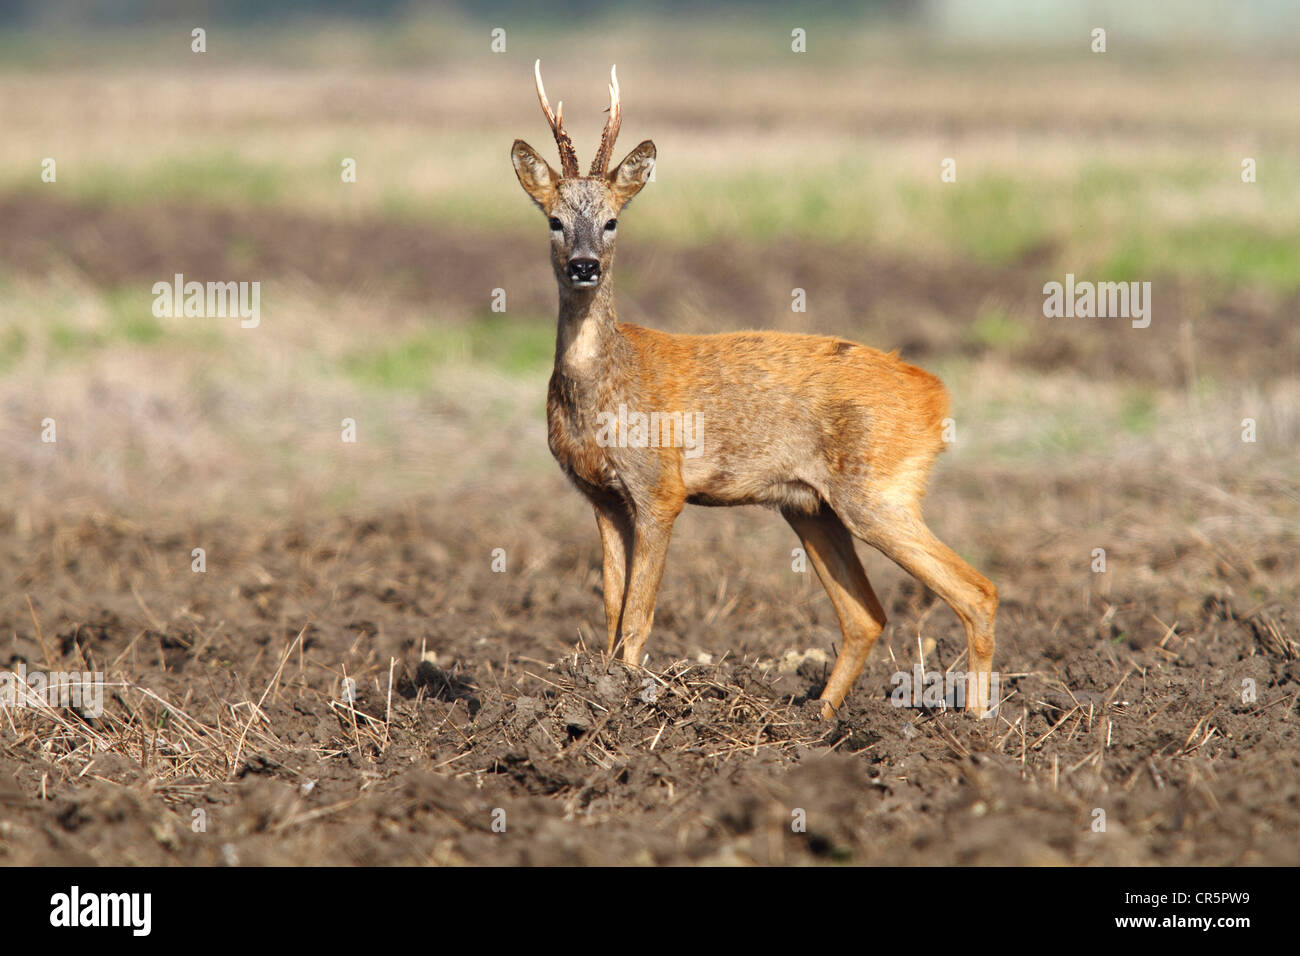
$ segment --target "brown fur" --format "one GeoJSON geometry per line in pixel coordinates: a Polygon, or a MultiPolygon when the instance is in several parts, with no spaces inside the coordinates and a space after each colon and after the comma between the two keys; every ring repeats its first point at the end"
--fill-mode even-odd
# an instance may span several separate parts
{"type": "Polygon", "coordinates": [[[992,661],[996,588],[932,535],[920,515],[929,470],[942,447],[941,430],[949,399],[939,379],[889,353],[836,338],[775,332],[678,336],[617,321],[611,278],[616,230],[607,227],[644,185],[655,160],[654,144],[646,140],[605,176],[561,178],[530,146],[517,139],[511,154],[522,187],[562,230],[552,232],[551,257],[560,297],[555,366],[547,402],[549,445],[559,464],[594,506],[604,554],[603,577],[608,646],[630,664],[639,664],[649,633],[673,524],[684,505],[767,505],[780,511],[798,534],[835,608],[843,633],[843,646],[822,696],[824,716],[831,717],[854,683],[887,620],[853,548],[855,536],[880,550],[948,602],[966,627],[969,660],[968,708],[985,714],[992,661]],[[601,413],[615,414],[622,404],[631,412],[695,414],[700,426],[697,456],[680,447],[640,447],[602,441],[601,413]],[[595,286],[582,287],[565,272],[575,258],[595,259],[601,268],[595,286]]]}

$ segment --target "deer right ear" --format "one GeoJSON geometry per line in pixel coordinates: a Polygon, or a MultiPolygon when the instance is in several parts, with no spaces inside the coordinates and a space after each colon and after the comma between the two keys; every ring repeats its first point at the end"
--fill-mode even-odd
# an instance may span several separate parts
{"type": "Polygon", "coordinates": [[[620,205],[626,205],[643,187],[653,173],[656,156],[656,147],[652,141],[646,140],[639,144],[623,159],[621,163],[607,174],[607,179],[620,205]]]}
{"type": "Polygon", "coordinates": [[[516,139],[513,145],[511,155],[513,165],[521,185],[531,198],[545,211],[549,211],[555,197],[556,186],[560,177],[538,153],[524,141],[516,139]]]}

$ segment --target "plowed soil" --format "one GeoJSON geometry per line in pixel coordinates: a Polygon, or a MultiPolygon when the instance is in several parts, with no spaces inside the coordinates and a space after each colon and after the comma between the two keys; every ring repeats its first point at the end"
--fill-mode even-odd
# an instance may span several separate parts
{"type": "MultiPolygon", "coordinates": [[[[587,508],[561,478],[499,475],[455,496],[439,492],[332,514],[310,508],[275,516],[232,513],[217,520],[189,515],[180,487],[133,505],[0,503],[0,669],[102,671],[109,685],[100,717],[28,706],[0,708],[0,862],[14,864],[396,864],[461,863],[1294,864],[1300,861],[1300,623],[1296,485],[1240,463],[1207,481],[1178,467],[1122,461],[1085,469],[940,464],[927,505],[937,531],[999,585],[999,716],[979,722],[944,707],[896,707],[889,697],[896,671],[960,669],[965,640],[950,610],[878,556],[860,549],[892,621],[840,716],[822,722],[812,704],[832,664],[839,631],[818,582],[790,565],[795,540],[780,519],[756,510],[687,510],[672,548],[646,668],[630,669],[604,657],[597,530],[587,508]],[[1111,567],[1097,574],[1090,553],[1104,544],[1111,567]],[[206,570],[191,569],[196,546],[206,549],[206,570]]],[[[40,273],[55,249],[98,286],[136,278],[181,271],[201,280],[221,273],[220,250],[259,230],[259,262],[321,283],[386,285],[409,273],[412,294],[481,299],[473,237],[439,244],[413,229],[302,223],[272,215],[238,221],[192,209],[175,247],[151,213],[66,209],[9,199],[0,253],[12,270],[40,273]],[[409,271],[389,253],[410,248],[409,271]]],[[[953,337],[929,322],[946,309],[970,311],[970,286],[944,300],[945,277],[911,263],[822,261],[861,300],[915,305],[926,321],[875,339],[922,357],[953,337]]],[[[1254,327],[1295,335],[1284,305],[1194,292],[1202,315],[1244,315],[1240,324],[1205,322],[1234,343],[1201,351],[1219,372],[1294,368],[1294,353],[1254,327]]],[[[674,314],[669,289],[749,288],[787,253],[757,252],[751,278],[730,276],[726,249],[701,258],[650,250],[633,308],[674,314]]],[[[1020,361],[1176,382],[1166,348],[1128,349],[1119,336],[1102,352],[1065,340],[1066,355],[1026,350],[1020,361]]],[[[537,301],[549,301],[538,248],[520,245],[509,255],[533,264],[537,301]]],[[[997,272],[961,278],[993,289],[1013,285],[997,272]]]]}

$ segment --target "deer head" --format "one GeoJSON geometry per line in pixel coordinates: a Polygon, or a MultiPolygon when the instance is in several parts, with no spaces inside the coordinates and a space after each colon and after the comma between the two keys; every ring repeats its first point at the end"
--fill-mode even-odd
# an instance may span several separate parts
{"type": "Polygon", "coordinates": [[[592,290],[601,285],[612,264],[618,216],[625,205],[640,191],[651,174],[656,155],[654,142],[647,140],[636,146],[612,171],[607,168],[621,123],[619,89],[615,69],[611,68],[609,114],[595,158],[587,176],[580,176],[576,152],[564,126],[562,101],[552,112],[543,87],[539,59],[534,66],[538,99],[553,133],[560,154],[561,172],[557,172],[529,144],[517,139],[512,146],[512,162],[522,187],[546,215],[550,229],[552,262],[561,290],[592,290]]]}

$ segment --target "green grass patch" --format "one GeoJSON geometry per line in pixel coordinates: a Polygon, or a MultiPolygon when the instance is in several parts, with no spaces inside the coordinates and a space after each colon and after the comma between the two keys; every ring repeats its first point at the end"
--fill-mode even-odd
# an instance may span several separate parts
{"type": "Polygon", "coordinates": [[[1242,223],[1207,222],[1193,226],[1183,226],[1156,234],[1143,233],[1129,236],[1110,253],[1101,266],[1102,281],[1148,281],[1158,274],[1183,274],[1220,281],[1232,286],[1261,284],[1286,292],[1300,290],[1300,231],[1268,234],[1242,223]]]}
{"type": "Polygon", "coordinates": [[[1216,275],[1233,284],[1263,283],[1288,290],[1300,289],[1300,229],[1280,234],[1268,234],[1239,223],[1207,223],[1200,227],[1173,229],[1166,233],[1160,247],[1162,251],[1161,265],[1165,267],[1180,266],[1186,271],[1199,272],[1216,275]]]}
{"type": "MultiPolygon", "coordinates": [[[[86,356],[93,352],[118,346],[137,347],[170,347],[211,352],[222,347],[224,338],[214,320],[192,318],[159,320],[152,313],[153,294],[141,286],[124,285],[106,289],[101,294],[101,303],[106,316],[105,321],[86,324],[61,319],[52,321],[44,328],[51,353],[57,358],[70,358],[86,356]]],[[[25,333],[16,329],[0,337],[0,368],[4,368],[5,356],[9,355],[12,364],[27,345],[25,333]]],[[[72,314],[66,308],[61,314],[72,314]]]]}
{"type": "Polygon", "coordinates": [[[49,345],[54,353],[64,356],[83,354],[104,345],[104,336],[97,331],[61,322],[54,322],[48,328],[49,345]]]}
{"type": "Polygon", "coordinates": [[[969,332],[972,341],[987,348],[1002,351],[1013,350],[1028,341],[1032,330],[1024,323],[1016,320],[1003,309],[988,309],[981,312],[971,324],[969,332]]]}
{"type": "Polygon", "coordinates": [[[10,328],[0,334],[0,372],[6,371],[14,366],[25,352],[27,345],[27,337],[23,330],[16,328],[10,328]]]}
{"type": "Polygon", "coordinates": [[[105,300],[110,316],[111,338],[137,345],[149,345],[161,340],[165,334],[164,328],[152,314],[152,297],[147,298],[139,294],[137,289],[117,288],[106,292],[105,300]]]}
{"type": "Polygon", "coordinates": [[[992,265],[1010,263],[1048,238],[1049,232],[1044,210],[1051,207],[1042,187],[1030,187],[1025,181],[999,176],[989,176],[975,181],[946,184],[947,188],[935,190],[940,223],[957,247],[979,261],[992,265]]]}
{"type": "Polygon", "coordinates": [[[125,169],[111,165],[98,167],[69,183],[77,193],[87,198],[105,202],[128,204],[164,198],[199,199],[212,204],[268,204],[286,199],[291,183],[297,178],[291,168],[249,162],[231,151],[161,159],[139,169],[125,169]]]}
{"type": "Polygon", "coordinates": [[[1140,436],[1153,434],[1155,428],[1156,418],[1156,400],[1153,391],[1143,388],[1134,388],[1128,390],[1124,396],[1120,410],[1120,419],[1123,426],[1129,433],[1140,436]]]}
{"type": "Polygon", "coordinates": [[[554,322],[541,319],[518,319],[494,315],[458,325],[438,325],[416,334],[393,346],[353,351],[342,359],[343,372],[360,384],[384,389],[417,390],[429,385],[437,367],[451,365],[478,365],[509,374],[520,374],[544,369],[554,359],[554,322]]]}

